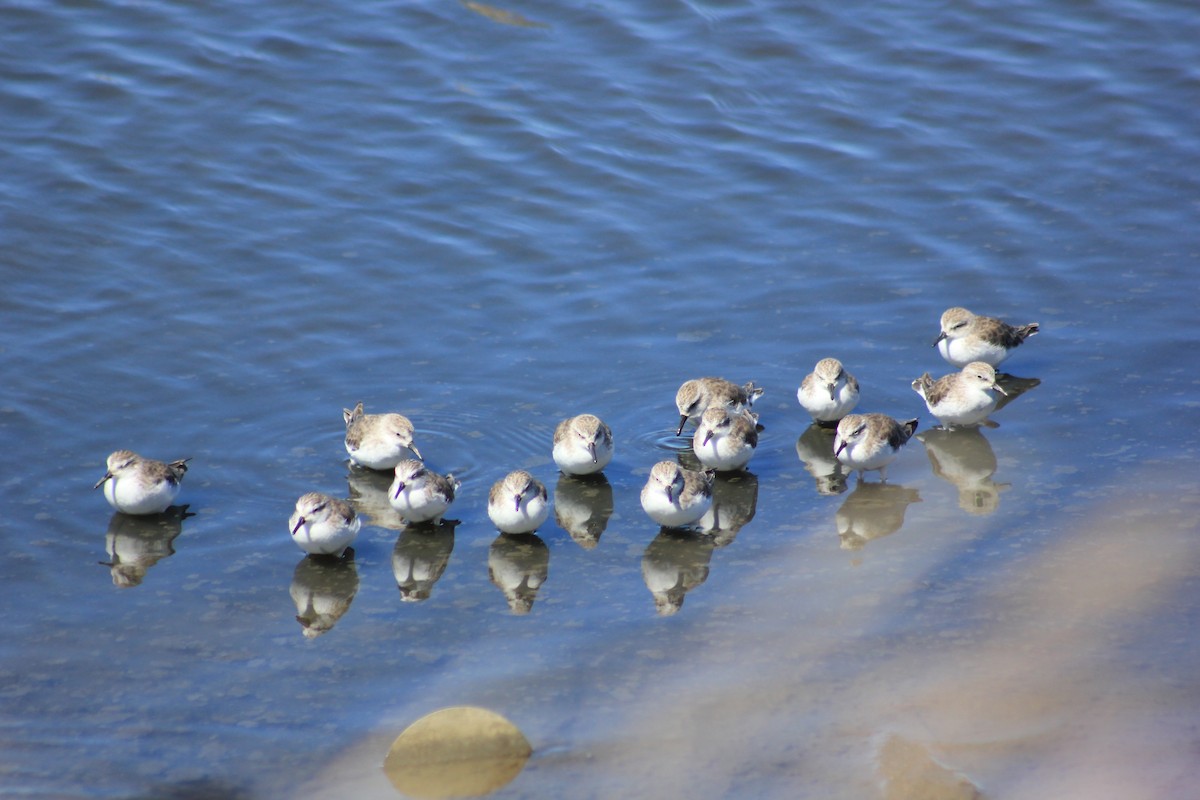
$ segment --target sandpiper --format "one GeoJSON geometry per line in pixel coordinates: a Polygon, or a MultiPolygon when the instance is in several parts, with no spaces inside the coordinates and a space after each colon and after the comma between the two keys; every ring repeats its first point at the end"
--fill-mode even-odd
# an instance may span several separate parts
{"type": "Polygon", "coordinates": [[[493,484],[489,493],[487,513],[491,520],[502,533],[513,534],[532,533],[546,520],[549,511],[548,494],[544,485],[525,470],[515,470],[493,484]]]}
{"type": "Polygon", "coordinates": [[[705,468],[720,471],[732,471],[744,468],[753,455],[758,442],[757,417],[748,411],[732,412],[724,406],[712,406],[704,412],[693,438],[693,452],[705,468]]]}
{"type": "Polygon", "coordinates": [[[995,318],[974,314],[965,308],[953,307],[943,312],[940,322],[941,331],[933,343],[947,362],[960,369],[972,362],[981,361],[995,367],[1008,358],[1013,350],[1039,331],[1039,324],[1035,322],[1020,326],[1013,326],[995,318]]]}
{"type": "Polygon", "coordinates": [[[960,372],[946,375],[934,381],[928,372],[912,382],[912,388],[923,398],[930,413],[937,418],[943,427],[976,425],[984,421],[997,406],[997,399],[993,391],[1007,395],[1006,391],[996,383],[995,369],[989,363],[978,361],[967,364],[960,372]]]}
{"type": "Polygon", "coordinates": [[[389,502],[404,520],[410,523],[432,522],[438,524],[453,501],[462,483],[451,474],[442,475],[430,470],[421,461],[406,459],[395,466],[395,476],[388,493],[389,502]]]}
{"type": "Polygon", "coordinates": [[[860,396],[859,384],[855,377],[847,372],[840,361],[834,358],[824,358],[817,362],[812,373],[808,374],[802,381],[797,391],[797,397],[800,404],[813,418],[816,422],[830,426],[851,412],[857,404],[860,396]]]}
{"type": "Polygon", "coordinates": [[[310,492],[303,495],[297,500],[294,513],[290,516],[289,527],[292,538],[301,549],[310,554],[342,556],[358,534],[361,522],[352,506],[348,502],[317,492],[310,492]]]}
{"type": "Polygon", "coordinates": [[[834,453],[841,462],[851,469],[858,471],[860,482],[866,471],[879,470],[881,481],[886,481],[886,468],[896,457],[899,450],[911,437],[917,427],[918,420],[914,419],[901,423],[883,413],[849,414],[839,422],[834,442],[834,453]]]}
{"type": "Polygon", "coordinates": [[[392,470],[402,460],[410,458],[423,459],[413,441],[413,425],[407,417],[397,413],[365,414],[361,401],[353,410],[342,409],[346,426],[345,447],[353,463],[370,469],[381,470],[392,470]]]}
{"type": "Polygon", "coordinates": [[[641,493],[640,498],[643,509],[653,521],[664,527],[682,527],[698,522],[710,508],[712,503],[712,474],[683,469],[676,462],[663,460],[655,464],[641,493]]]}
{"type": "Polygon", "coordinates": [[[698,420],[705,410],[711,406],[724,406],[734,410],[749,408],[764,392],[763,388],[756,386],[752,381],[740,386],[724,379],[711,377],[687,380],[682,384],[677,392],[676,404],[680,414],[679,425],[675,435],[680,435],[689,420],[698,420]]]}
{"type": "Polygon", "coordinates": [[[612,430],[599,418],[592,414],[581,414],[564,420],[558,424],[553,437],[552,457],[562,472],[568,475],[587,475],[601,471],[611,461],[614,452],[612,430]]]}
{"type": "Polygon", "coordinates": [[[105,474],[92,488],[104,487],[104,496],[111,506],[119,512],[135,515],[159,514],[165,511],[179,494],[182,479],[187,471],[188,458],[166,463],[156,460],[143,458],[130,450],[117,450],[107,457],[105,474]]]}

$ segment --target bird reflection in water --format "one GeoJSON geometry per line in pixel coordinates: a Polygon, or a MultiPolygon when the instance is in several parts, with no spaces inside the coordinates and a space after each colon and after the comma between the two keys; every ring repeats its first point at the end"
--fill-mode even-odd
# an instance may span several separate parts
{"type": "Polygon", "coordinates": [[[593,549],[606,528],[614,507],[612,486],[601,472],[593,475],[577,476],[560,475],[555,487],[553,507],[557,524],[567,532],[577,544],[585,549],[593,549]]]}
{"type": "Polygon", "coordinates": [[[430,597],[434,584],[441,578],[449,561],[454,545],[454,531],[457,521],[444,521],[438,525],[426,523],[407,526],[398,536],[391,557],[392,570],[403,602],[423,601],[430,597]]]}
{"type": "Polygon", "coordinates": [[[488,562],[489,578],[504,594],[513,615],[524,615],[529,613],[541,586],[548,577],[549,549],[543,540],[535,534],[501,534],[493,542],[489,550],[488,562]]]}
{"type": "Polygon", "coordinates": [[[916,435],[925,447],[934,475],[952,484],[957,489],[960,508],[972,514],[983,515],[994,513],[998,508],[1001,491],[1010,488],[1010,484],[997,483],[991,479],[997,468],[997,460],[990,444],[979,428],[932,429],[916,435]]]}
{"type": "Polygon", "coordinates": [[[356,566],[351,555],[341,558],[308,555],[296,565],[289,591],[297,611],[295,619],[301,625],[303,635],[311,640],[331,630],[339,619],[347,612],[359,588],[359,579],[356,566]]]}
{"type": "Polygon", "coordinates": [[[671,616],[679,611],[688,592],[704,583],[709,574],[709,564],[715,544],[712,537],[700,532],[668,528],[662,528],[657,536],[646,548],[642,561],[642,572],[645,583],[653,596],[657,613],[661,616],[671,616]]]}
{"type": "Polygon", "coordinates": [[[129,588],[140,585],[148,569],[162,559],[174,554],[173,541],[181,534],[183,520],[196,514],[187,513],[188,505],[170,507],[161,514],[135,516],[117,512],[112,515],[106,533],[106,551],[110,560],[97,563],[110,568],[113,585],[122,588],[129,588]]]}
{"type": "Polygon", "coordinates": [[[846,498],[836,513],[835,520],[842,549],[857,550],[865,546],[869,541],[887,536],[897,531],[902,527],[908,505],[921,501],[918,490],[894,484],[858,482],[855,488],[846,498]]]}
{"type": "Polygon", "coordinates": [[[797,440],[796,449],[798,458],[815,481],[818,494],[828,496],[844,493],[848,489],[847,470],[834,455],[833,444],[837,428],[812,423],[797,440]]]}
{"type": "Polygon", "coordinates": [[[392,472],[385,472],[361,468],[351,467],[347,475],[349,501],[357,513],[362,518],[363,524],[393,530],[402,530],[405,526],[405,521],[390,504],[388,494],[394,476],[392,472]]]}
{"type": "Polygon", "coordinates": [[[996,376],[996,383],[1003,389],[1004,394],[1000,395],[993,413],[1003,408],[1025,393],[1040,385],[1041,380],[1036,378],[1023,378],[999,371],[996,376]]]}
{"type": "Polygon", "coordinates": [[[712,507],[697,523],[697,528],[711,536],[715,547],[723,547],[732,543],[740,530],[755,517],[758,489],[758,477],[752,473],[742,471],[715,474],[712,486],[712,507]]]}

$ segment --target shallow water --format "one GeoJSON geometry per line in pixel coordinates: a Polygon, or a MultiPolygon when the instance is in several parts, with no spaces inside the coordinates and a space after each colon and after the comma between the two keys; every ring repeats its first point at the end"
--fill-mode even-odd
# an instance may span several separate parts
{"type": "Polygon", "coordinates": [[[740,3],[553,5],[259,3],[247,8],[164,3],[14,4],[0,34],[0,235],[3,473],[0,782],[13,797],[395,797],[380,768],[392,740],[411,722],[442,706],[478,704],[509,717],[533,744],[533,758],[500,796],[919,797],[936,786],[993,797],[1181,797],[1195,781],[1200,551],[1197,535],[1196,247],[1200,37],[1192,8],[1178,3],[807,6],[768,1],[740,3]],[[748,475],[717,486],[736,523],[713,538],[659,533],[636,499],[651,464],[681,452],[672,397],[681,381],[704,374],[758,382],[763,432],[748,475]],[[1004,367],[1039,383],[995,414],[996,429],[940,433],[908,382],[950,371],[931,347],[940,311],[955,304],[1042,328],[1004,367]],[[409,414],[429,464],[463,479],[452,536],[426,542],[400,530],[380,500],[388,480],[346,466],[341,408],[409,414]],[[795,387],[819,357],[838,356],[863,384],[862,409],[922,420],[882,487],[829,477],[822,442],[795,400],[795,387]],[[115,517],[93,485],[114,448],[192,461],[180,499],[192,517],[141,524],[115,517]],[[296,496],[313,489],[356,498],[367,518],[351,565],[316,570],[283,533],[296,496]],[[521,543],[499,539],[484,513],[489,484],[519,466],[545,481],[561,517],[521,543]],[[594,486],[560,479],[548,454],[555,423],[584,409],[604,417],[616,434],[617,457],[594,486]],[[503,586],[524,570],[540,583],[526,614],[514,614],[503,586]],[[433,579],[425,601],[404,602],[397,583],[433,579]],[[308,638],[296,616],[328,631],[308,638]]]}

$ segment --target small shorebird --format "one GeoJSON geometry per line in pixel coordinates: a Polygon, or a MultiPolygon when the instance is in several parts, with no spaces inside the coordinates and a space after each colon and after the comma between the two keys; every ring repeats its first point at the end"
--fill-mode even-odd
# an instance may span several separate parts
{"type": "Polygon", "coordinates": [[[490,489],[487,512],[490,519],[502,533],[511,534],[531,533],[544,523],[549,513],[548,494],[544,485],[525,470],[514,470],[492,485],[490,489]]]}
{"type": "Polygon", "coordinates": [[[104,496],[111,506],[119,512],[134,515],[158,514],[164,512],[179,494],[182,479],[187,471],[188,458],[166,463],[156,460],[143,458],[130,450],[117,450],[107,457],[106,472],[93,488],[104,486],[104,496]]]}
{"type": "Polygon", "coordinates": [[[642,507],[650,518],[661,526],[672,528],[690,525],[700,520],[712,505],[712,474],[683,469],[676,462],[663,460],[655,464],[640,495],[642,507]]]}
{"type": "Polygon", "coordinates": [[[847,372],[840,361],[834,358],[824,358],[817,362],[812,373],[808,374],[802,381],[797,391],[797,397],[801,406],[821,425],[831,426],[851,412],[857,404],[860,396],[859,384],[855,377],[847,372]]]}
{"type": "Polygon", "coordinates": [[[676,435],[680,435],[689,420],[697,420],[711,406],[724,406],[734,410],[749,408],[764,392],[763,388],[756,386],[752,381],[740,386],[724,379],[712,377],[687,380],[677,389],[676,406],[681,415],[676,435]]]}
{"type": "Polygon", "coordinates": [[[404,520],[410,523],[432,522],[438,524],[453,501],[462,483],[451,474],[441,475],[429,469],[421,461],[406,459],[395,466],[395,477],[388,494],[390,504],[404,520]]]}
{"type": "Polygon", "coordinates": [[[705,411],[693,438],[693,452],[705,468],[720,471],[731,471],[743,469],[754,454],[758,442],[757,417],[748,411],[733,412],[722,406],[713,406],[705,411]]]}
{"type": "Polygon", "coordinates": [[[601,471],[611,461],[614,452],[612,430],[597,416],[590,414],[582,414],[561,421],[556,428],[553,438],[552,457],[562,472],[568,475],[587,475],[601,471]]]}
{"type": "Polygon", "coordinates": [[[934,381],[928,372],[912,382],[912,387],[925,401],[927,408],[943,427],[959,425],[975,425],[983,422],[996,407],[997,401],[994,391],[1006,395],[1006,391],[996,383],[996,373],[994,368],[985,362],[980,361],[969,363],[959,372],[946,375],[934,381]]]}
{"type": "Polygon", "coordinates": [[[358,534],[361,522],[352,506],[348,502],[317,492],[311,492],[303,495],[297,500],[294,513],[290,517],[289,528],[292,538],[301,549],[310,554],[342,556],[358,534]]]}
{"type": "Polygon", "coordinates": [[[365,414],[361,402],[352,409],[342,409],[346,426],[345,447],[353,463],[370,469],[381,470],[392,470],[402,460],[409,458],[423,460],[413,441],[414,426],[407,417],[397,413],[365,414]]]}
{"type": "Polygon", "coordinates": [[[918,420],[914,419],[901,423],[883,413],[849,414],[839,422],[834,442],[834,455],[850,469],[858,471],[860,482],[866,471],[879,470],[881,481],[886,481],[886,468],[896,457],[900,448],[910,439],[917,427],[918,420]]]}
{"type": "Polygon", "coordinates": [[[998,319],[973,313],[962,307],[952,307],[943,312],[940,322],[940,333],[933,343],[947,362],[960,369],[972,362],[981,361],[995,367],[1008,358],[1013,350],[1019,346],[1029,337],[1039,332],[1040,325],[1036,322],[1020,326],[1013,326],[998,319]]]}

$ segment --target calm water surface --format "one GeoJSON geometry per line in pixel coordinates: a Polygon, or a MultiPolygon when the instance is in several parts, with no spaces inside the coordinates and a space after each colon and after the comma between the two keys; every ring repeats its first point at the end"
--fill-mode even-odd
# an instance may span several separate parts
{"type": "Polygon", "coordinates": [[[1200,649],[1197,326],[1200,181],[1200,23],[1190,3],[980,2],[936,5],[757,2],[484,5],[480,3],[149,3],[9,3],[0,13],[0,430],[3,434],[0,689],[0,786],[13,798],[397,797],[380,768],[392,739],[437,707],[473,703],[504,714],[526,734],[535,754],[499,797],[814,797],[1177,798],[1199,779],[1200,649]],[[762,384],[762,437],[748,474],[717,486],[732,523],[714,537],[662,533],[644,516],[636,496],[652,463],[679,454],[673,394],[683,379],[709,374],[762,384]],[[930,346],[941,311],[952,304],[1043,327],[1004,367],[1032,385],[981,431],[938,432],[909,381],[950,371],[930,346]],[[463,479],[455,529],[433,538],[399,530],[385,503],[387,479],[348,468],[340,410],[358,402],[411,416],[428,463],[463,479]],[[821,356],[838,356],[863,384],[862,409],[922,420],[882,487],[828,476],[828,446],[795,402],[795,386],[821,356]],[[114,515],[93,486],[114,448],[193,461],[181,496],[190,516],[142,524],[114,515]],[[353,497],[367,518],[352,562],[333,569],[305,561],[284,532],[296,496],[312,489],[353,497]],[[500,539],[484,513],[489,484],[514,467],[529,468],[551,488],[559,516],[523,542],[500,539]],[[554,424],[587,409],[614,428],[618,453],[599,486],[560,479],[548,453],[554,424]],[[540,585],[523,615],[510,583],[528,573],[540,585]],[[297,617],[327,632],[307,638],[297,617]]]}

